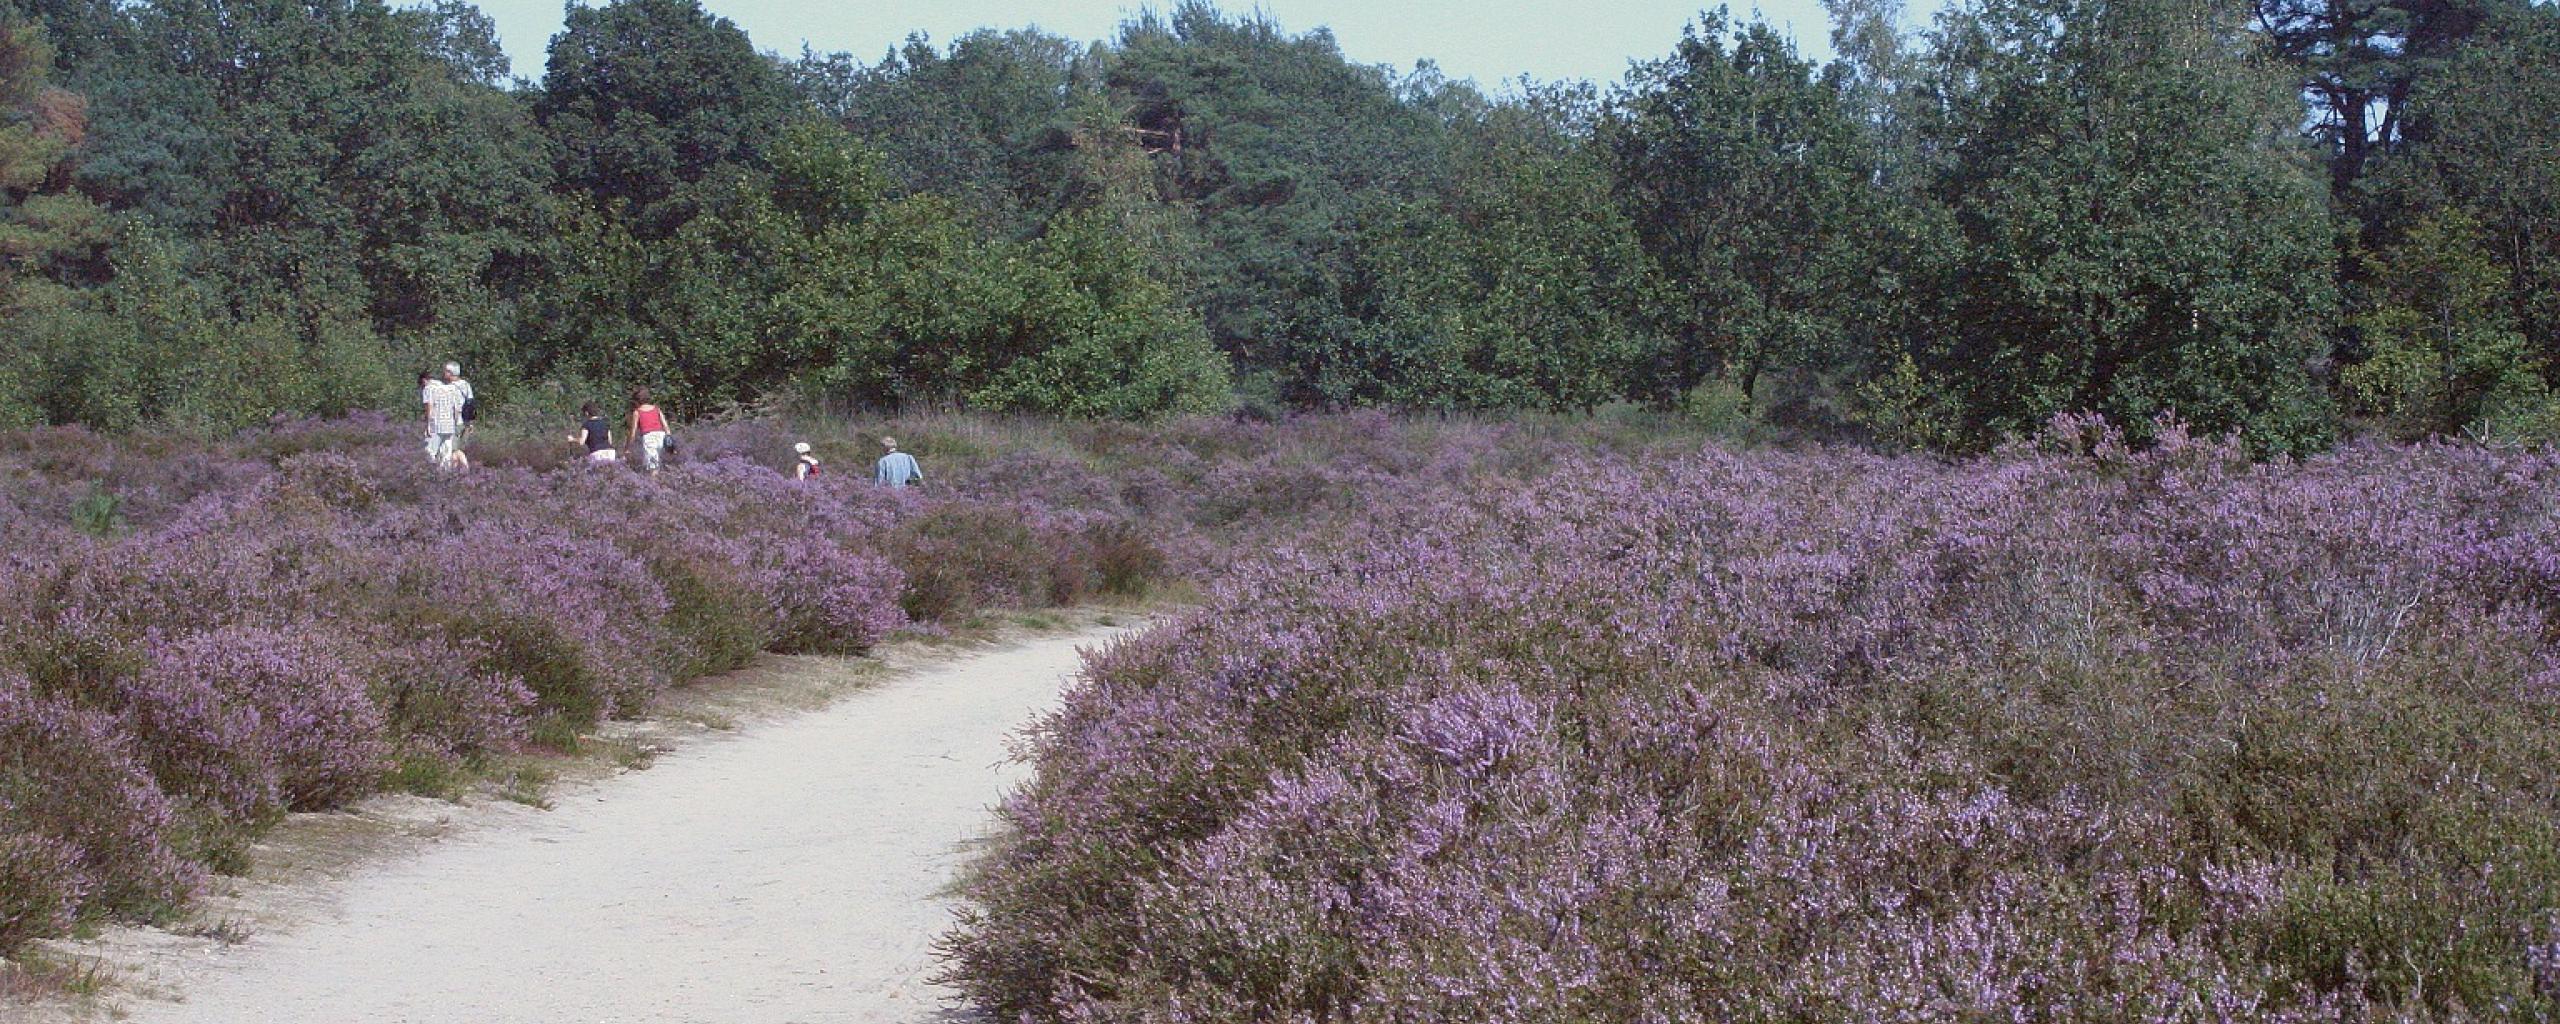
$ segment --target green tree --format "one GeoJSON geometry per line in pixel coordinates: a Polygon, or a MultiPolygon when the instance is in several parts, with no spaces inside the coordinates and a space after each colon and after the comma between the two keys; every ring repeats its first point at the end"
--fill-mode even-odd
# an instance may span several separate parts
{"type": "Polygon", "coordinates": [[[2484,251],[2480,222],[2458,208],[2421,219],[2396,246],[2366,258],[2369,297],[2354,320],[2368,353],[2364,361],[2343,371],[2342,379],[2363,410],[2383,416],[2393,432],[2405,438],[2456,434],[2498,417],[2536,408],[2549,399],[2547,388],[2522,334],[2514,329],[2506,274],[2484,251]]]}
{"type": "Polygon", "coordinates": [[[1149,418],[1166,414],[1214,412],[1226,406],[1231,392],[1227,360],[1210,341],[1204,325],[1155,274],[1145,248],[1115,230],[1117,222],[1101,211],[1071,211],[1054,221],[1029,258],[1017,336],[1031,343],[1020,348],[994,344],[974,360],[984,368],[964,395],[976,407],[1088,418],[1149,418]]]}
{"type": "Polygon", "coordinates": [[[762,168],[765,152],[802,112],[781,69],[758,53],[742,30],[704,10],[698,0],[619,0],[600,7],[571,6],[563,32],[554,38],[534,110],[541,128],[553,143],[557,186],[627,220],[634,235],[645,242],[671,237],[715,191],[728,167],[762,168]]]}
{"type": "Polygon", "coordinates": [[[608,217],[587,218],[567,248],[576,253],[546,321],[573,326],[556,344],[554,375],[601,382],[646,381],[697,407],[742,404],[775,394],[823,395],[881,404],[945,397],[983,408],[1131,418],[1215,407],[1226,395],[1224,363],[1192,315],[1149,270],[1143,247],[1114,230],[1116,221],[1100,210],[1066,214],[1036,243],[985,238],[948,203],[934,196],[890,197],[878,155],[835,126],[806,121],[787,129],[769,149],[770,173],[734,168],[696,215],[664,242],[642,243],[608,217]]]}
{"type": "Polygon", "coordinates": [[[94,125],[77,174],[84,189],[150,225],[185,265],[180,274],[212,288],[221,306],[283,320],[312,352],[365,353],[364,366],[502,351],[523,264],[545,221],[545,160],[528,118],[495,79],[504,65],[487,18],[455,0],[398,10],[376,0],[155,0],[114,11],[113,31],[91,41],[72,77],[93,88],[94,125]]]}
{"type": "Polygon", "coordinates": [[[46,345],[34,343],[51,323],[75,314],[84,286],[96,283],[108,257],[113,229],[104,210],[70,189],[68,172],[77,142],[85,128],[81,98],[50,84],[54,50],[40,24],[0,8],[0,309],[18,328],[18,342],[0,351],[0,424],[23,425],[40,417],[55,381],[46,345]]]}
{"type": "Polygon", "coordinates": [[[1166,15],[1145,14],[1124,28],[1108,65],[1107,83],[1136,138],[1163,167],[1164,196],[1197,213],[1202,262],[1193,299],[1215,339],[1257,391],[1303,406],[1344,400],[1327,390],[1322,369],[1356,359],[1362,322],[1344,285],[1355,278],[1360,227],[1370,205],[1413,195],[1439,177],[1440,123],[1403,99],[1396,76],[1385,69],[1351,64],[1324,30],[1292,36],[1261,14],[1231,20],[1205,1],[1185,0],[1166,15]]]}
{"type": "Polygon", "coordinates": [[[1649,370],[1648,391],[1663,397],[1724,379],[1751,396],[1772,371],[1856,365],[1849,322],[1862,314],[1858,298],[1875,278],[1872,148],[1837,92],[1768,24],[1733,25],[1718,11],[1690,26],[1672,56],[1634,68],[1598,127],[1623,202],[1664,279],[1669,301],[1665,345],[1649,370]]]}
{"type": "Polygon", "coordinates": [[[1085,105],[1100,102],[1103,51],[1029,28],[1012,31],[981,30],[964,35],[942,52],[917,36],[873,66],[863,66],[843,54],[804,57],[790,69],[802,94],[818,109],[879,150],[895,193],[943,195],[991,231],[1025,237],[1074,200],[1063,193],[1085,105]]]}
{"type": "Polygon", "coordinates": [[[70,173],[78,145],[86,130],[86,103],[80,96],[51,85],[52,48],[39,24],[0,10],[0,299],[13,305],[50,300],[52,290],[94,284],[101,278],[113,232],[106,211],[74,189],[70,173]]]}
{"type": "Polygon", "coordinates": [[[7,316],[13,343],[0,354],[0,422],[77,422],[124,430],[154,419],[177,419],[214,427],[242,427],[278,411],[335,412],[381,399],[389,389],[378,346],[362,326],[315,334],[272,294],[228,287],[193,270],[185,259],[187,249],[158,231],[115,216],[75,190],[73,169],[87,153],[82,98],[47,84],[51,50],[34,22],[0,15],[0,211],[0,310],[7,316]]]}
{"type": "Polygon", "coordinates": [[[2332,187],[2341,198],[2347,196],[2375,158],[2400,144],[2411,93],[2430,80],[2447,57],[2455,53],[2495,10],[2526,6],[2518,0],[2257,0],[2252,7],[2257,26],[2274,54],[2293,70],[2310,105],[2310,133],[2329,149],[2332,187]]]}
{"type": "Polygon", "coordinates": [[[31,375],[26,407],[50,422],[76,422],[111,430],[129,430],[150,422],[174,422],[193,429],[231,430],[258,424],[279,413],[333,415],[357,409],[393,407],[414,377],[393,366],[376,336],[357,322],[308,322],[290,296],[240,287],[193,272],[185,246],[147,227],[127,229],[115,247],[111,280],[68,301],[12,311],[19,364],[31,375]]]}
{"type": "Polygon", "coordinates": [[[1822,0],[1831,24],[1830,39],[1837,58],[1824,74],[1840,95],[1842,106],[1871,132],[1880,177],[1899,181],[1910,146],[1909,94],[1920,58],[1901,28],[1904,11],[1902,0],[1822,0]]]}
{"type": "Polygon", "coordinates": [[[2299,110],[2289,84],[2255,59],[2235,14],[2199,0],[1976,0],[1944,17],[1936,40],[1925,142],[1941,155],[1931,188],[1953,216],[1962,241],[1943,272],[1945,306],[1911,351],[1923,379],[1950,391],[1975,445],[2034,429],[2057,412],[2096,410],[2136,428],[2169,414],[2209,431],[2239,430],[2262,450],[2296,451],[2325,442],[2334,427],[2315,374],[2334,307],[2332,232],[2315,163],[2288,141],[2299,110]]]}
{"type": "Polygon", "coordinates": [[[2503,296],[2514,326],[2525,338],[2533,360],[2548,369],[2560,365],[2560,119],[2551,115],[2560,108],[2560,10],[2547,6],[2514,9],[2501,15],[2410,94],[2404,144],[2372,177],[2384,221],[2396,230],[2429,211],[2456,207],[2478,212],[2478,244],[2504,278],[2503,296]]]}
{"type": "Polygon", "coordinates": [[[1650,268],[1634,227],[1612,197],[1607,169],[1574,122],[1587,120],[1597,101],[1586,87],[1533,89],[1518,102],[1483,103],[1455,116],[1449,134],[1448,181],[1431,194],[1378,212],[1359,242],[1361,328],[1355,361],[1315,369],[1318,388],[1337,400],[1382,401],[1406,407],[1586,409],[1626,394],[1636,363],[1650,346],[1645,334],[1650,305],[1650,268]]]}

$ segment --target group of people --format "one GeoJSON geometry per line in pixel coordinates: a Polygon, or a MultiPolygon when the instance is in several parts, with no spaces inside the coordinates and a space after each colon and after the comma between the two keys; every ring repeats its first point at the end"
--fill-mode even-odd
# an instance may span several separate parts
{"type": "MultiPolygon", "coordinates": [[[[440,373],[431,370],[420,377],[426,424],[425,447],[431,463],[443,469],[457,470],[469,468],[463,445],[479,411],[476,395],[457,363],[447,362],[440,373]]],[[[644,470],[654,477],[674,445],[666,412],[653,402],[649,389],[640,386],[631,392],[631,408],[622,437],[637,440],[644,470]]],[[[568,439],[582,447],[589,463],[609,463],[622,461],[613,427],[592,401],[581,404],[579,430],[568,439]]],[[[900,450],[894,437],[883,437],[884,454],[874,465],[874,481],[896,489],[924,482],[924,475],[915,457],[900,450]]],[[[819,475],[823,469],[810,443],[795,442],[794,480],[806,480],[819,475]]]]}
{"type": "MultiPolygon", "coordinates": [[[[631,397],[632,406],[624,438],[637,438],[644,470],[655,476],[672,444],[666,413],[654,403],[647,387],[634,388],[631,397]]],[[[569,439],[583,446],[590,462],[618,462],[620,457],[612,429],[593,402],[586,402],[580,408],[581,429],[569,439]]]]}
{"type": "MultiPolygon", "coordinates": [[[[900,450],[895,437],[884,437],[880,440],[885,453],[874,463],[873,476],[876,483],[893,488],[900,488],[924,482],[924,475],[917,460],[911,455],[900,450]]],[[[805,441],[794,444],[796,456],[794,479],[807,480],[821,473],[820,463],[809,444],[805,441]]]]}

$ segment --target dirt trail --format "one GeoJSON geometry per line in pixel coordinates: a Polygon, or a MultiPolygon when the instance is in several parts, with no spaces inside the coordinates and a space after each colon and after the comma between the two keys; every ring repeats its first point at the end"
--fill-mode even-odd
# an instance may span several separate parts
{"type": "Polygon", "coordinates": [[[813,713],[746,727],[734,738],[679,749],[649,769],[562,796],[556,809],[460,833],[407,860],[357,869],[327,915],[284,933],[259,935],[200,963],[161,968],[150,982],[181,1001],[124,1001],[133,1021],[199,1024],[430,1024],[709,1022],[761,1024],[956,1020],[932,974],[931,940],[951,922],[943,893],[991,825],[990,806],[1023,769],[1007,761],[1008,738],[1057,697],[1081,647],[1101,644],[1119,631],[1095,630],[981,654],[900,676],[813,713]]]}

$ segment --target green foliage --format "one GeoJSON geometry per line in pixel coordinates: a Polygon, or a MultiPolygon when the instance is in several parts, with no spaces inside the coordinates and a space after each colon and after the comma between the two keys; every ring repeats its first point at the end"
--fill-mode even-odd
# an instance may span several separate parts
{"type": "MultiPolygon", "coordinates": [[[[84,106],[79,97],[50,85],[54,51],[43,27],[0,7],[0,306],[19,327],[56,320],[78,301],[77,286],[92,281],[113,237],[104,210],[68,188],[67,165],[77,139],[85,130],[84,106]]],[[[24,337],[0,353],[0,425],[22,426],[42,421],[49,371],[41,352],[24,337]]]]}
{"type": "Polygon", "coordinates": [[[902,523],[888,545],[905,578],[899,602],[910,620],[936,622],[961,622],[985,607],[1038,607],[1047,603],[1052,569],[1060,555],[1019,516],[999,507],[964,506],[936,509],[902,523]]]}
{"type": "Polygon", "coordinates": [[[0,306],[16,343],[0,352],[0,422],[222,428],[370,405],[411,415],[413,369],[460,358],[487,399],[651,386],[687,415],[799,398],[883,406],[932,401],[1091,418],[1372,404],[1425,409],[1575,410],[1628,400],[1750,418],[1775,433],[1981,449],[2071,411],[2245,433],[2259,452],[2301,451],[2333,436],[2335,398],[2418,429],[2525,439],[2558,413],[2527,380],[2560,368],[2560,139],[2560,13],[2514,0],[2278,1],[2245,24],[2217,0],[1973,0],[1924,38],[1904,35],[1897,0],[1829,0],[1837,62],[1819,67],[1774,27],[1711,12],[1613,89],[1523,84],[1494,98],[1423,63],[1408,74],[1349,61],[1331,35],[1185,0],[1090,45],[1034,30],[970,32],[944,48],[915,37],[873,65],[839,54],[776,60],[696,0],[622,0],[571,9],[538,83],[509,82],[490,20],[463,0],[25,0],[29,14],[0,20],[0,306]],[[2444,250],[2404,242],[2430,210],[2476,213],[2464,321],[2502,305],[2509,326],[2460,343],[2464,377],[2498,381],[2482,402],[2427,396],[2406,282],[2447,271],[2444,250]],[[2374,254],[2351,258],[2326,206],[2334,197],[2374,254]],[[2341,281],[2360,299],[2352,322],[2337,309],[2341,281]]]}
{"type": "Polygon", "coordinates": [[[207,272],[268,296],[308,334],[331,320],[366,322],[385,335],[413,334],[440,345],[489,345],[505,327],[492,319],[505,262],[522,253],[541,221],[543,174],[530,123],[491,79],[500,58],[486,17],[459,3],[396,10],[377,0],[335,0],[315,5],[273,0],[150,5],[137,16],[137,39],[116,61],[118,74],[174,80],[169,89],[211,97],[194,119],[213,134],[225,165],[210,172],[205,191],[216,198],[199,258],[207,272]]]}
{"type": "Polygon", "coordinates": [[[2456,434],[2492,418],[2542,408],[2550,396],[2523,335],[2514,329],[2505,273],[2484,253],[2478,220],[2456,209],[2422,219],[2395,248],[2366,258],[2371,297],[2354,321],[2368,352],[2364,361],[2343,371],[2342,380],[2364,410],[2384,416],[2394,432],[2408,438],[2456,434]]]}
{"type": "Polygon", "coordinates": [[[1267,377],[1285,401],[1302,404],[1340,403],[1361,397],[1344,393],[1342,362],[1357,362],[1362,321],[1345,283],[1355,279],[1361,217],[1371,204],[1415,193],[1432,178],[1442,125],[1417,105],[1404,102],[1396,78],[1384,69],[1349,63],[1328,32],[1289,35],[1263,14],[1230,19],[1202,0],[1185,0],[1166,15],[1144,14],[1124,28],[1107,71],[1109,91],[1127,108],[1129,126],[1157,158],[1168,199],[1196,211],[1202,247],[1199,290],[1193,297],[1217,343],[1248,374],[1267,377]]]}
{"type": "Polygon", "coordinates": [[[2560,121],[2549,114],[2560,107],[2560,9],[2541,5],[2502,8],[2480,34],[2416,84],[2407,108],[2406,147],[2387,158],[2372,176],[2375,212],[2387,220],[2405,221],[2426,211],[2455,206],[2477,212],[2479,251],[2503,277],[2504,300],[2535,361],[2547,370],[2560,367],[2560,121]]]}
{"type": "Polygon", "coordinates": [[[1682,395],[1678,409],[1682,415],[1714,436],[1735,436],[1748,432],[1754,424],[1755,414],[1751,397],[1735,383],[1719,378],[1703,382],[1682,395]]]}
{"type": "Polygon", "coordinates": [[[1098,101],[1103,53],[1060,37],[1029,29],[969,32],[942,53],[916,37],[874,66],[862,67],[848,55],[806,55],[790,68],[796,87],[817,110],[880,150],[884,170],[898,194],[936,194],[949,200],[963,215],[1003,234],[1027,234],[1072,200],[1079,107],[1098,101]]]}
{"type": "Polygon", "coordinates": [[[94,538],[111,540],[121,536],[128,527],[123,512],[123,499],[113,491],[93,486],[91,490],[74,504],[71,510],[71,521],[74,529],[83,534],[94,538]]]}
{"type": "Polygon", "coordinates": [[[1476,104],[1453,122],[1447,181],[1429,197],[1377,213],[1361,239],[1360,257],[1367,321],[1356,334],[1355,357],[1326,367],[1318,389],[1335,400],[1370,400],[1417,408],[1587,409],[1624,395],[1645,343],[1651,272],[1634,228],[1612,199],[1606,169],[1572,131],[1568,120],[1591,107],[1589,93],[1549,90],[1515,103],[1476,104]]]}
{"type": "Polygon", "coordinates": [[[681,545],[660,541],[647,558],[650,574],[665,591],[670,603],[663,635],[666,654],[679,678],[697,678],[745,667],[764,646],[766,625],[771,616],[742,572],[712,555],[684,550],[681,545]]]}
{"type": "Polygon", "coordinates": [[[258,292],[227,302],[216,284],[186,275],[177,247],[148,232],[133,232],[119,246],[110,283],[19,317],[22,343],[7,364],[23,389],[26,407],[50,422],[81,422],[111,429],[130,429],[151,421],[177,421],[196,428],[234,429],[260,423],[280,412],[324,414],[390,406],[404,389],[377,338],[361,323],[342,319],[311,323],[294,313],[288,298],[258,292]]]}
{"type": "Polygon", "coordinates": [[[999,338],[967,359],[980,374],[961,373],[957,379],[981,378],[964,393],[974,407],[1078,417],[1133,418],[1219,411],[1229,399],[1227,358],[1214,347],[1199,319],[1178,303],[1172,290],[1150,272],[1145,251],[1114,231],[1105,216],[1079,212],[1060,217],[1026,260],[1007,260],[1007,266],[1025,265],[1018,335],[1032,344],[1010,352],[999,338]]]}
{"type": "Polygon", "coordinates": [[[982,408],[1078,416],[1141,417],[1220,408],[1228,391],[1224,361],[1168,286],[1151,273],[1143,250],[1099,213],[1062,214],[1041,240],[1025,243],[983,238],[945,202],[933,197],[887,198],[877,156],[838,128],[806,122],[785,131],[770,151],[771,172],[735,171],[664,244],[646,244],[612,218],[592,217],[564,239],[562,262],[573,269],[545,318],[556,328],[551,369],[592,380],[654,381],[696,407],[741,404],[763,394],[799,392],[883,404],[946,395],[982,408]]]}
{"type": "Polygon", "coordinates": [[[50,83],[54,49],[41,26],[0,10],[0,290],[12,303],[45,302],[45,285],[74,286],[93,280],[113,235],[104,209],[70,189],[68,170],[75,143],[87,130],[85,100],[50,83]]]}
{"type": "Polygon", "coordinates": [[[2253,60],[2233,18],[2189,0],[1980,0],[1943,21],[1928,87],[1935,116],[1922,132],[1942,158],[1930,191],[1953,215],[1963,246],[1942,269],[1936,329],[1910,347],[1922,376],[1951,386],[1972,445],[2030,431],[2055,414],[2091,410],[2132,425],[2172,414],[2207,432],[2240,431],[2261,451],[2301,451],[2327,441],[2332,419],[2314,374],[2334,306],[2332,237],[2319,181],[2305,155],[2278,141],[2298,112],[2283,82],[2253,60]]]}
{"type": "Polygon", "coordinates": [[[571,8],[563,32],[554,39],[534,114],[553,147],[557,186],[628,218],[635,237],[653,242],[669,238],[689,219],[700,199],[696,186],[718,187],[725,168],[760,165],[765,151],[798,114],[786,79],[732,22],[705,12],[698,0],[618,0],[604,6],[571,8]]]}
{"type": "Polygon", "coordinates": [[[120,212],[115,216],[74,195],[29,195],[0,230],[0,242],[43,270],[41,286],[19,288],[11,303],[24,343],[2,369],[20,400],[47,419],[121,428],[164,418],[215,428],[392,403],[402,390],[394,363],[493,352],[509,331],[516,270],[544,213],[542,159],[528,120],[494,82],[502,63],[487,18],[455,1],[401,10],[370,0],[295,5],[272,0],[221,0],[96,9],[71,5],[50,15],[85,31],[66,79],[91,93],[85,104],[56,90],[36,90],[66,167],[16,184],[42,190],[71,185],[120,212]]]}
{"type": "Polygon", "coordinates": [[[1961,411],[1950,398],[1953,390],[1924,378],[1918,364],[1907,353],[1896,360],[1888,370],[1860,384],[1855,419],[1878,439],[1894,446],[1918,449],[1952,450],[1963,445],[1961,411]]]}
{"type": "Polygon", "coordinates": [[[2372,160],[2404,141],[2405,112],[2415,91],[2426,88],[2445,63],[2493,13],[2531,6],[2508,0],[2268,0],[2254,5],[2254,18],[2269,51],[2299,76],[2309,108],[2310,133],[2329,151],[2332,185],[2343,198],[2358,184],[2372,160]]]}
{"type": "Polygon", "coordinates": [[[1861,299],[1879,264],[1869,152],[1841,98],[1777,30],[1763,22],[1734,27],[1720,11],[1691,26],[1670,58],[1637,66],[1599,126],[1599,139],[1612,161],[1616,185],[1667,285],[1666,345],[1650,370],[1649,391],[1676,395],[1712,378],[1729,378],[1751,394],[1767,372],[1804,367],[1838,368],[1852,359],[1849,324],[1871,306],[1861,299]]]}

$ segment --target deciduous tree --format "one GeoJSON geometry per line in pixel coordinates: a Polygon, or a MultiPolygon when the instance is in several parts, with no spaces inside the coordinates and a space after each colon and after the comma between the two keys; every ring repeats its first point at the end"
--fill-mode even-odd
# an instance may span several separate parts
{"type": "Polygon", "coordinates": [[[2335,309],[2333,235],[2315,162],[2291,139],[2298,108],[2283,78],[2256,59],[2236,13],[2204,0],[1976,0],[1947,15],[1937,33],[1926,143],[1943,155],[1932,189],[1960,230],[1938,326],[1912,351],[1922,375],[1957,394],[1977,443],[2028,431],[2056,413],[2093,410],[2135,426],[2173,415],[2207,431],[2241,430],[2260,450],[2298,450],[2324,442],[2333,430],[2318,372],[2335,309]]]}

